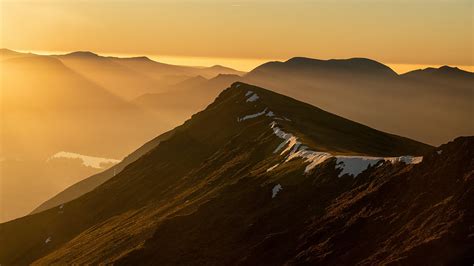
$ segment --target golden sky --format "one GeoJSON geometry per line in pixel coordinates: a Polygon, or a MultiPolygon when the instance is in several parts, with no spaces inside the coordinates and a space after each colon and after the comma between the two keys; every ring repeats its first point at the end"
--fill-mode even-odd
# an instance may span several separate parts
{"type": "Polygon", "coordinates": [[[290,0],[277,1],[263,0],[232,1],[228,0],[120,0],[0,0],[1,19],[0,47],[16,50],[39,51],[65,51],[88,50],[103,54],[155,55],[155,60],[160,57],[177,58],[226,58],[234,61],[233,66],[239,60],[248,60],[241,68],[247,69],[251,61],[280,60],[298,56],[304,56],[323,59],[335,58],[366,57],[390,64],[403,64],[473,66],[474,28],[473,21],[474,1],[470,0],[320,0],[316,1],[290,0]]]}

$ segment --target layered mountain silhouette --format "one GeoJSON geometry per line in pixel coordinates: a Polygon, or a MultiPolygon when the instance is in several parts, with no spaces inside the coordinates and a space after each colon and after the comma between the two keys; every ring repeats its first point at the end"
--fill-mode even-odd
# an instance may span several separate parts
{"type": "MultiPolygon", "coordinates": [[[[474,95],[474,74],[460,69],[445,66],[438,69],[432,68],[414,71],[400,75],[381,63],[369,59],[359,58],[332,60],[321,60],[299,57],[283,62],[269,62],[259,66],[242,77],[232,76],[226,80],[221,78],[220,86],[227,86],[236,81],[240,81],[264,87],[314,105],[319,106],[331,112],[386,131],[411,137],[418,140],[437,145],[448,141],[459,135],[474,135],[474,126],[470,121],[472,110],[472,99],[474,95]]],[[[174,95],[175,88],[162,93],[151,93],[140,96],[134,102],[143,107],[160,112],[168,108],[166,103],[178,106],[184,111],[180,117],[186,117],[198,110],[215,97],[220,90],[208,88],[218,88],[212,78],[208,85],[204,82],[193,83],[184,82],[183,86],[175,86],[181,95],[174,95]],[[193,95],[200,94],[195,103],[186,99],[185,94],[193,95]]]]}
{"type": "Polygon", "coordinates": [[[145,142],[162,133],[180,124],[185,118],[169,113],[150,112],[130,101],[145,92],[161,90],[165,79],[173,84],[184,80],[199,73],[209,75],[218,71],[233,71],[225,68],[198,68],[175,66],[158,63],[146,58],[116,58],[104,57],[88,52],[78,52],[62,56],[47,56],[16,52],[5,49],[0,49],[0,65],[2,78],[0,102],[2,120],[0,162],[0,169],[2,173],[2,184],[0,221],[4,221],[25,215],[43,202],[64,189],[92,174],[103,170],[84,166],[77,160],[72,163],[62,160],[48,161],[50,157],[59,152],[63,151],[98,157],[121,159],[145,142]],[[19,196],[24,200],[18,201],[19,196]]]}
{"type": "Polygon", "coordinates": [[[474,94],[474,73],[469,72],[445,66],[438,69],[431,68],[398,75],[385,65],[368,59],[358,58],[343,60],[319,60],[307,58],[294,58],[284,62],[270,62],[262,65],[253,70],[245,76],[245,82],[261,86],[318,106],[337,114],[389,132],[393,132],[432,144],[440,144],[448,141],[459,135],[472,135],[474,131],[474,124],[469,122],[472,111],[472,101],[474,94]]]}
{"type": "Polygon", "coordinates": [[[301,75],[327,76],[328,75],[343,75],[354,76],[363,75],[376,76],[380,78],[387,77],[394,77],[398,75],[390,68],[376,61],[364,58],[339,59],[323,60],[300,57],[295,57],[283,62],[268,62],[254,69],[249,75],[249,77],[259,74],[262,75],[287,74],[289,71],[301,75]]]}
{"type": "Polygon", "coordinates": [[[59,206],[0,225],[0,262],[4,265],[30,264],[85,264],[112,263],[128,265],[143,264],[336,264],[429,263],[457,264],[472,261],[472,223],[474,187],[472,154],[474,142],[473,138],[461,138],[437,148],[409,139],[379,131],[285,96],[257,87],[237,82],[220,94],[213,103],[180,126],[147,144],[120,166],[122,170],[86,194],[59,206]]]}
{"type": "Polygon", "coordinates": [[[243,79],[240,76],[231,74],[220,74],[215,77],[210,79],[206,79],[201,76],[194,77],[181,82],[173,86],[170,86],[168,91],[160,93],[145,94],[133,100],[136,105],[142,107],[147,110],[176,119],[183,121],[190,117],[194,113],[204,108],[225,88],[237,81],[243,79]]]}
{"type": "Polygon", "coordinates": [[[94,81],[115,94],[129,100],[146,93],[154,93],[166,91],[168,90],[167,86],[173,85],[192,77],[200,75],[207,78],[211,78],[220,74],[231,74],[242,75],[242,72],[229,68],[220,66],[206,67],[198,67],[180,66],[161,63],[152,60],[147,57],[133,57],[129,58],[109,57],[105,57],[89,52],[74,52],[69,54],[57,56],[63,63],[75,71],[94,81]]]}

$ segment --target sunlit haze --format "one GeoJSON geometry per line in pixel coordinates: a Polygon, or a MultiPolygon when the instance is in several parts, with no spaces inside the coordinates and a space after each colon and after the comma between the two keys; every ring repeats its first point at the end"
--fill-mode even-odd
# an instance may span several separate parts
{"type": "Polygon", "coordinates": [[[287,59],[296,56],[303,56],[323,59],[361,57],[371,58],[386,64],[399,65],[415,64],[424,66],[450,65],[472,70],[473,60],[473,0],[439,0],[389,1],[385,0],[301,1],[270,1],[266,0],[226,1],[203,0],[169,1],[128,0],[118,1],[101,0],[97,1],[40,0],[1,0],[1,30],[0,47],[16,50],[43,51],[69,51],[86,50],[104,54],[125,54],[148,55],[159,61],[181,64],[202,65],[225,64],[243,70],[249,70],[263,61],[287,59]]]}

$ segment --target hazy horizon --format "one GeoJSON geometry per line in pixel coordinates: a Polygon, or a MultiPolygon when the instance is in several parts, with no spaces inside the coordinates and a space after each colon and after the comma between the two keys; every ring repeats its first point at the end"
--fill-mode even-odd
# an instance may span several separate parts
{"type": "Polygon", "coordinates": [[[133,1],[127,0],[115,1],[103,0],[95,1],[81,0],[77,1],[53,0],[0,0],[0,7],[2,18],[0,28],[0,47],[8,47],[13,49],[43,51],[68,51],[91,50],[100,53],[162,55],[178,57],[283,59],[298,56],[303,56],[322,59],[360,57],[370,58],[385,63],[397,64],[473,66],[473,2],[468,0],[438,1],[419,0],[403,1],[344,0],[335,2],[326,0],[311,1],[227,0],[223,1],[207,0],[153,1],[145,0],[133,1]]]}
{"type": "MultiPolygon", "coordinates": [[[[232,68],[241,71],[248,72],[264,63],[274,61],[285,61],[293,57],[305,57],[323,60],[336,59],[348,59],[346,58],[321,58],[298,55],[286,58],[237,58],[215,57],[185,56],[170,55],[140,54],[130,53],[126,54],[112,53],[105,53],[88,50],[80,50],[90,52],[103,56],[110,56],[123,58],[145,56],[157,62],[175,65],[201,67],[209,67],[219,65],[232,68]]],[[[451,67],[456,67],[469,72],[474,72],[474,65],[460,65],[438,64],[421,64],[415,63],[411,64],[386,62],[380,61],[370,57],[369,59],[375,60],[388,66],[396,72],[400,74],[419,69],[423,69],[431,67],[438,68],[447,65],[451,67]]],[[[41,55],[62,55],[74,52],[79,52],[79,50],[75,51],[56,51],[30,50],[14,49],[6,47],[2,47],[3,49],[7,49],[18,52],[25,53],[31,53],[41,55]]]]}

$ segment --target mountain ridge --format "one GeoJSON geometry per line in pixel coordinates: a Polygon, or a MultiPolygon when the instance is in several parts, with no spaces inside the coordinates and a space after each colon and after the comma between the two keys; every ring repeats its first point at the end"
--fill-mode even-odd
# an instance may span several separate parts
{"type": "MultiPolygon", "coordinates": [[[[327,113],[319,109],[264,89],[241,83],[234,83],[231,87],[223,91],[209,107],[196,114],[178,129],[172,136],[126,167],[118,174],[87,194],[62,206],[0,225],[1,243],[10,243],[0,249],[0,260],[5,263],[113,263],[123,264],[150,263],[172,264],[205,261],[213,263],[252,264],[257,261],[267,261],[272,264],[304,260],[334,263],[359,262],[357,243],[349,242],[342,246],[352,254],[345,257],[337,249],[333,256],[326,257],[312,245],[320,245],[325,251],[324,240],[340,245],[340,241],[331,234],[320,240],[312,235],[317,224],[332,228],[338,225],[325,222],[346,203],[352,204],[343,208],[339,219],[346,219],[346,210],[358,209],[367,206],[361,193],[383,193],[388,183],[413,179],[420,181],[418,189],[424,189],[433,176],[425,173],[437,162],[442,170],[435,178],[451,172],[450,178],[437,185],[443,186],[454,177],[453,173],[468,173],[470,164],[460,164],[472,151],[472,138],[455,140],[457,147],[443,146],[436,149],[414,143],[422,150],[423,160],[415,164],[379,159],[360,173],[343,173],[350,165],[342,166],[334,158],[323,161],[306,173],[307,161],[300,152],[308,151],[294,141],[290,134],[312,149],[341,150],[372,156],[393,154],[393,146],[381,151],[373,142],[390,143],[395,142],[400,154],[413,150],[404,140],[327,113]],[[338,140],[355,138],[372,148],[362,151],[358,145],[343,143],[323,143],[332,137],[338,140]],[[338,130],[346,133],[328,131],[323,135],[314,134],[327,126],[324,119],[329,119],[338,130]],[[20,238],[13,234],[25,226],[29,227],[20,238]],[[439,164],[457,152],[450,164],[439,164]],[[306,117],[317,117],[318,123],[314,120],[305,124],[306,117]],[[363,199],[362,206],[352,202],[356,199],[363,199]],[[16,250],[18,255],[12,256],[10,250],[16,250]],[[273,169],[268,168],[278,162],[279,166],[273,169]],[[279,255],[270,257],[269,250],[279,255]],[[278,124],[278,132],[270,121],[278,124]],[[369,144],[364,136],[372,140],[369,144]],[[257,116],[264,109],[266,113],[257,116]]],[[[406,194],[399,191],[404,186],[388,186],[395,188],[393,207],[402,202],[406,194]]],[[[370,246],[370,254],[379,254],[376,248],[385,235],[374,231],[376,245],[370,246]]],[[[394,260],[385,254],[370,260],[375,263],[394,260]]],[[[406,260],[413,261],[415,252],[411,249],[406,260]]],[[[446,253],[440,261],[450,261],[453,257],[446,253]]],[[[452,188],[456,190],[464,184],[454,182],[452,188]]],[[[388,226],[388,212],[382,224],[388,226]]],[[[367,213],[372,216],[377,213],[375,208],[367,213]]],[[[403,209],[396,209],[396,214],[405,213],[403,209]]],[[[350,222],[346,222],[348,230],[353,230],[350,222]]],[[[461,260],[467,256],[463,248],[461,260]]],[[[395,251],[396,258],[404,255],[395,251]]],[[[466,226],[459,220],[460,229],[466,226]]]]}
{"type": "MultiPolygon", "coordinates": [[[[348,123],[348,120],[329,113],[305,103],[296,101],[286,96],[278,94],[253,86],[238,82],[236,82],[218,96],[216,101],[220,100],[224,97],[230,97],[235,94],[240,94],[243,88],[238,89],[241,86],[254,93],[261,96],[254,96],[254,98],[266,95],[263,100],[259,98],[255,99],[260,105],[255,111],[261,111],[258,109],[271,108],[272,104],[272,98],[276,98],[275,102],[278,102],[281,107],[277,105],[272,110],[274,111],[267,110],[267,116],[271,111],[273,115],[280,113],[287,113],[284,119],[292,120],[296,127],[309,132],[306,137],[310,137],[310,139],[320,139],[315,143],[312,141],[305,145],[311,144],[311,146],[319,147],[320,151],[328,151],[337,154],[344,154],[348,152],[340,148],[341,145],[345,145],[356,139],[365,139],[366,146],[357,144],[351,154],[382,156],[392,155],[393,156],[405,155],[403,151],[397,151],[396,145],[392,149],[387,152],[381,152],[381,147],[384,147],[385,139],[396,138],[400,138],[400,142],[401,146],[406,146],[411,140],[404,144],[408,139],[374,130],[354,122],[349,122],[354,126],[354,131],[364,131],[366,136],[361,135],[357,136],[346,136],[343,141],[342,138],[335,142],[332,137],[340,133],[325,133],[325,135],[320,135],[312,133],[313,129],[305,129],[307,120],[315,124],[322,122],[327,127],[329,120],[336,125],[342,123],[348,123]],[[313,116],[318,116],[322,115],[332,117],[327,121],[323,120],[319,120],[314,121],[311,115],[305,113],[311,113],[311,110],[315,110],[313,116]],[[376,137],[368,143],[368,138],[379,134],[384,134],[382,139],[380,139],[380,144],[374,145],[377,140],[376,137]],[[305,114],[303,119],[292,113],[296,111],[291,108],[303,108],[296,113],[299,114],[305,114]],[[365,154],[361,148],[371,152],[365,154]],[[322,147],[319,143],[326,143],[322,147]],[[270,102],[265,105],[267,100],[270,102]],[[285,104],[280,103],[285,102],[285,104]]],[[[68,196],[64,196],[67,191],[64,191],[43,204],[32,212],[34,213],[64,203],[64,199],[71,199],[74,197],[68,196]],[[58,201],[58,197],[63,199],[58,201]]],[[[164,137],[159,137],[144,145],[147,149],[142,148],[133,153],[129,156],[135,160],[146,152],[150,151],[160,141],[156,141],[164,137]]],[[[97,176],[107,176],[99,182],[95,183],[95,186],[112,177],[113,170],[110,169],[97,176]]],[[[413,149],[412,153],[419,155],[431,149],[428,145],[421,145],[425,148],[419,150],[413,149]]],[[[125,166],[131,163],[131,160],[124,159],[124,162],[116,166],[117,173],[121,171],[125,166]]],[[[85,181],[73,186],[67,190],[73,189],[76,190],[85,181]]],[[[241,113],[241,117],[245,117],[245,113],[241,113]]],[[[289,121],[283,120],[283,122],[290,123],[289,121]]],[[[325,131],[332,130],[328,127],[325,131]]],[[[246,103],[251,106],[252,102],[246,103]]],[[[267,118],[271,120],[272,116],[267,118]]],[[[89,191],[93,189],[85,189],[89,191]]],[[[162,136],[167,136],[167,133],[162,136]]],[[[418,142],[413,142],[413,145],[418,142]]]]}
{"type": "Polygon", "coordinates": [[[273,61],[265,63],[255,68],[248,73],[247,76],[251,76],[255,74],[255,72],[280,71],[284,68],[291,67],[293,72],[304,71],[311,71],[311,73],[318,74],[318,71],[325,71],[322,73],[330,73],[336,71],[340,71],[352,74],[365,74],[378,75],[381,77],[391,77],[399,75],[389,67],[374,60],[363,58],[335,59],[323,60],[304,57],[293,57],[284,62],[278,61],[273,61]]]}

